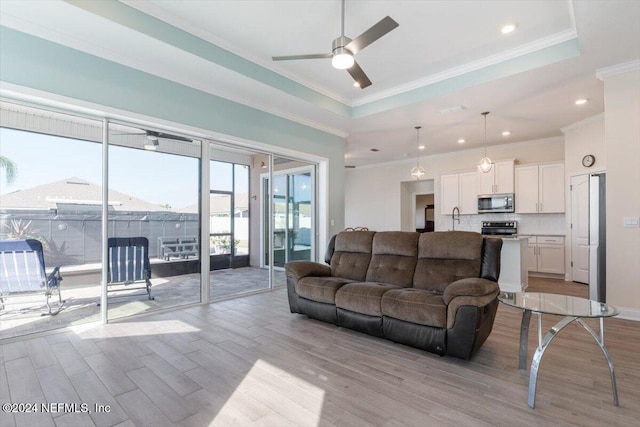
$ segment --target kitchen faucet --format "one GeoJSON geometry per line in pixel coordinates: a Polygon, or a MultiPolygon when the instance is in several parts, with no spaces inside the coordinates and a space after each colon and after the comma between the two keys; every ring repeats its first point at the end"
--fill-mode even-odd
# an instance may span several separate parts
{"type": "Polygon", "coordinates": [[[460,212],[458,207],[456,206],[455,206],[452,211],[452,231],[455,231],[455,222],[457,219],[459,225],[460,223],[460,212]],[[456,217],[455,214],[457,210],[458,215],[456,219],[456,217]]]}

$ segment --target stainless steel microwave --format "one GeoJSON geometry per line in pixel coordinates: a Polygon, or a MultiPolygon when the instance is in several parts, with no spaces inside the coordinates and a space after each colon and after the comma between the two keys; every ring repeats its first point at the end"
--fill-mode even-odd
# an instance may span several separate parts
{"type": "Polygon", "coordinates": [[[512,213],[515,211],[514,198],[514,193],[507,193],[503,194],[498,194],[478,195],[478,213],[512,213]]]}

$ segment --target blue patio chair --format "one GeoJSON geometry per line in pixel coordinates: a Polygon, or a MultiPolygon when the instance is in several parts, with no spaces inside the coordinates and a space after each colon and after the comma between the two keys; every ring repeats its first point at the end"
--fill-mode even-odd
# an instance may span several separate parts
{"type": "Polygon", "coordinates": [[[42,243],[32,238],[25,240],[6,240],[0,241],[0,311],[4,309],[5,302],[8,298],[33,294],[44,294],[48,312],[41,315],[55,315],[62,309],[64,302],[61,297],[60,288],[60,282],[62,278],[60,272],[60,266],[56,266],[50,274],[46,275],[42,243]],[[50,300],[55,293],[59,298],[57,309],[53,312],[50,300]]]}
{"type": "MultiPolygon", "coordinates": [[[[149,258],[149,243],[147,238],[143,237],[127,237],[121,238],[113,237],[108,239],[108,292],[114,292],[128,290],[144,289],[149,300],[154,300],[151,294],[151,270],[149,258]],[[144,287],[128,287],[136,284],[144,284],[144,287]],[[124,285],[124,288],[114,289],[118,285],[124,285]]],[[[131,295],[120,295],[123,296],[133,296],[131,295]]]]}

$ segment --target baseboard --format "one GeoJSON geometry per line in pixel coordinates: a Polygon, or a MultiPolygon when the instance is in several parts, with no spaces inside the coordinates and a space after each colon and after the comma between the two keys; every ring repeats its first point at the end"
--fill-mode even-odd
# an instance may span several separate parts
{"type": "Polygon", "coordinates": [[[617,307],[620,312],[620,314],[615,318],[619,318],[627,320],[640,321],[640,309],[635,309],[620,307],[619,306],[617,307]]]}
{"type": "Polygon", "coordinates": [[[543,273],[539,272],[528,272],[528,276],[531,277],[548,278],[566,280],[565,275],[563,274],[543,273]]]}

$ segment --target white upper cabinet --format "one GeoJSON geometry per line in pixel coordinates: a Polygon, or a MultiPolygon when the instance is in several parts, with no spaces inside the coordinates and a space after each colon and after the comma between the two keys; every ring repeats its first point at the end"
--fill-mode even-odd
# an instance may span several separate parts
{"type": "Polygon", "coordinates": [[[527,166],[517,166],[515,169],[515,182],[516,186],[515,199],[515,209],[516,213],[538,213],[538,165],[529,165],[527,166]]]}
{"type": "Polygon", "coordinates": [[[479,185],[476,172],[460,173],[459,176],[458,208],[459,208],[461,214],[477,214],[478,196],[479,185]]]}
{"type": "Polygon", "coordinates": [[[451,215],[454,207],[458,207],[460,214],[477,214],[477,198],[479,186],[476,172],[470,172],[466,173],[441,175],[441,214],[446,215],[451,215]]]}
{"type": "Polygon", "coordinates": [[[516,213],[561,213],[565,211],[565,200],[564,167],[564,163],[555,163],[553,164],[531,165],[517,166],[515,169],[515,201],[516,213]]]}
{"type": "Polygon", "coordinates": [[[539,166],[539,211],[549,213],[560,213],[565,212],[565,193],[564,166],[563,162],[555,164],[547,164],[539,166]]]}
{"type": "Polygon", "coordinates": [[[514,160],[503,161],[495,162],[490,172],[486,173],[479,171],[477,173],[477,177],[480,183],[480,194],[491,194],[514,193],[514,160]]]}
{"type": "Polygon", "coordinates": [[[453,208],[458,205],[458,194],[459,178],[458,174],[450,174],[446,175],[441,175],[441,213],[444,215],[448,215],[452,213],[453,208]]]}

